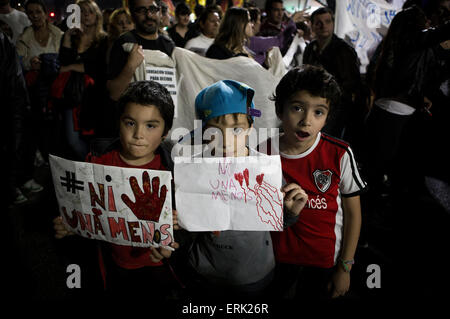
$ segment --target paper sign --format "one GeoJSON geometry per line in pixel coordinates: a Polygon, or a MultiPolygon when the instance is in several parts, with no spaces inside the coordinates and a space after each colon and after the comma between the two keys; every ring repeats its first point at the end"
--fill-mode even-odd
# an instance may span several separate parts
{"type": "Polygon", "coordinates": [[[173,232],[171,188],[172,172],[118,167],[71,161],[51,155],[49,159],[57,200],[62,218],[72,231],[84,237],[108,242],[120,245],[140,247],[161,246],[171,249],[168,245],[173,241],[173,232]]]}
{"type": "Polygon", "coordinates": [[[181,227],[190,231],[252,230],[259,231],[283,231],[283,197],[280,190],[282,179],[281,162],[279,156],[250,156],[248,157],[207,158],[202,158],[200,163],[191,161],[184,162],[183,158],[175,158],[175,167],[174,171],[176,191],[175,195],[178,214],[178,221],[181,227]]]}
{"type": "Polygon", "coordinates": [[[402,7],[404,0],[396,0],[388,2],[383,0],[344,0],[336,2],[335,27],[335,31],[336,35],[349,41],[357,53],[361,63],[360,72],[366,73],[366,67],[369,63],[369,59],[381,41],[395,15],[402,7]]]}
{"type": "Polygon", "coordinates": [[[150,66],[147,65],[145,68],[145,78],[147,81],[151,80],[159,83],[165,87],[168,90],[172,97],[175,109],[177,111],[177,91],[176,72],[175,68],[164,67],[150,66]]]}

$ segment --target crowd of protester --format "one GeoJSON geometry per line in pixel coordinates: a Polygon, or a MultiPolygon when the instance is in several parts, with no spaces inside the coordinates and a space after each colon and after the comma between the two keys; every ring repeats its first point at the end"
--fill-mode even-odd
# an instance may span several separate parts
{"type": "MultiPolygon", "coordinates": [[[[282,0],[267,0],[264,9],[248,0],[242,7],[224,7],[214,1],[208,1],[205,7],[198,5],[194,8],[182,1],[174,1],[175,9],[172,17],[164,0],[134,0],[126,7],[102,10],[94,0],[76,0],[81,10],[81,25],[69,28],[65,19],[58,25],[49,21],[47,8],[42,0],[28,0],[23,7],[25,12],[12,8],[7,0],[0,0],[0,33],[1,45],[0,100],[6,112],[5,142],[1,153],[8,163],[6,192],[11,203],[17,205],[27,202],[26,194],[40,192],[44,188],[32,178],[36,167],[48,164],[48,154],[55,154],[73,160],[84,161],[90,150],[91,143],[97,139],[117,137],[117,102],[126,90],[136,69],[144,59],[144,50],[159,50],[170,56],[175,47],[181,47],[211,59],[229,59],[237,56],[255,60],[264,68],[268,68],[268,56],[273,47],[278,47],[288,70],[304,65],[314,65],[324,69],[334,77],[343,95],[322,131],[352,145],[361,175],[369,185],[368,196],[361,199],[363,209],[373,201],[422,184],[424,176],[432,176],[449,184],[448,156],[443,150],[448,132],[445,127],[450,105],[450,0],[406,1],[393,20],[385,37],[372,57],[367,73],[361,75],[359,58],[354,48],[334,33],[334,10],[324,6],[309,15],[302,11],[293,13],[286,11],[282,0]],[[133,47],[126,53],[123,43],[134,43],[133,47]],[[413,174],[404,167],[416,170],[413,174]]],[[[360,245],[368,238],[360,238],[360,245]]]]}

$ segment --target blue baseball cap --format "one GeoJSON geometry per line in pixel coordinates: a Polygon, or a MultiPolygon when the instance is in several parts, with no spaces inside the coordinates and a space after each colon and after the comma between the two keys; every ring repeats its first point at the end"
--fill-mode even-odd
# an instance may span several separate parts
{"type": "Polygon", "coordinates": [[[207,87],[200,91],[195,100],[195,106],[198,117],[202,120],[203,125],[212,118],[228,114],[239,113],[250,115],[252,118],[261,116],[261,111],[256,109],[253,102],[253,98],[255,93],[254,89],[245,84],[232,80],[221,80],[207,87]],[[250,106],[247,107],[248,101],[251,101],[250,106]]]}

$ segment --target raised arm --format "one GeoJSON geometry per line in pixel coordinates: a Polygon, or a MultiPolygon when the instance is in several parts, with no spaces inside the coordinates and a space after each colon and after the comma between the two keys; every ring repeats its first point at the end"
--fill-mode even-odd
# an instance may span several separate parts
{"type": "MultiPolygon", "coordinates": [[[[141,64],[144,59],[144,53],[142,48],[143,47],[135,43],[127,58],[125,65],[117,76],[107,81],[107,87],[109,95],[112,100],[117,101],[122,93],[126,88],[131,81],[137,67],[141,64]]],[[[112,59],[110,63],[115,63],[112,59]]]]}

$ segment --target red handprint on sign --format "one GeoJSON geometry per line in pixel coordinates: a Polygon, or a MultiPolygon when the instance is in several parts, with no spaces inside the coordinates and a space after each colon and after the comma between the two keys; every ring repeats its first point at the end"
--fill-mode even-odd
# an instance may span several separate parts
{"type": "Polygon", "coordinates": [[[271,224],[276,229],[281,231],[283,229],[282,214],[282,200],[278,191],[276,188],[264,181],[264,175],[263,173],[256,176],[256,183],[252,189],[249,185],[249,172],[247,168],[243,172],[235,173],[234,176],[239,183],[244,193],[244,199],[247,203],[247,193],[252,192],[256,198],[256,208],[261,221],[267,224],[271,224]]]}
{"type": "Polygon", "coordinates": [[[143,193],[141,190],[136,178],[135,176],[130,177],[130,183],[135,199],[134,203],[126,194],[122,194],[121,197],[123,201],[131,210],[138,219],[158,222],[160,217],[163,206],[166,198],[167,190],[166,185],[163,185],[160,191],[160,181],[159,177],[154,177],[152,180],[152,187],[150,187],[150,178],[148,172],[144,171],[142,175],[143,185],[143,193]]]}

